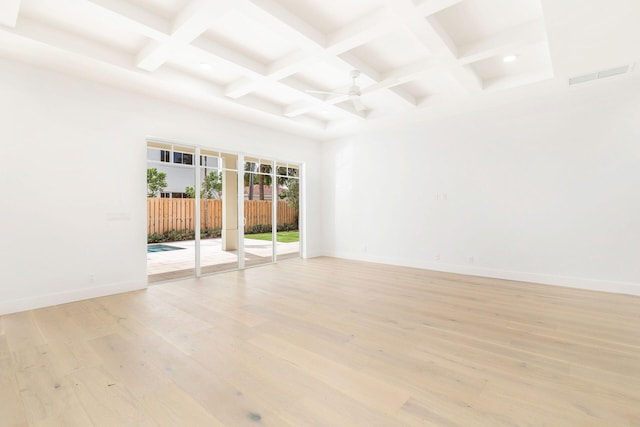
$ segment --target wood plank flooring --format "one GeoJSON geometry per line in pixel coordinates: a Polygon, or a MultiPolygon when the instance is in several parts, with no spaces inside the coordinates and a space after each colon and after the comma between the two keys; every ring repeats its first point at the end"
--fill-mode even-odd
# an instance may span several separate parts
{"type": "Polygon", "coordinates": [[[154,286],[146,290],[74,303],[0,317],[0,426],[368,426],[640,426],[640,297],[634,297],[325,258],[298,260],[193,280],[154,286]]]}

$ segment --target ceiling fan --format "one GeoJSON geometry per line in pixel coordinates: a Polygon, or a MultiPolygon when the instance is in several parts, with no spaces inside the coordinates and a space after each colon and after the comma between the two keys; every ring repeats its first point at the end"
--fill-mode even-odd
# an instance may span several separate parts
{"type": "Polygon", "coordinates": [[[357,85],[357,80],[361,73],[359,70],[355,69],[350,72],[350,76],[352,80],[352,83],[347,92],[325,91],[311,90],[307,90],[308,93],[316,94],[331,95],[348,95],[348,96],[357,112],[361,112],[367,110],[366,106],[362,103],[361,98],[362,92],[360,86],[357,85]]]}

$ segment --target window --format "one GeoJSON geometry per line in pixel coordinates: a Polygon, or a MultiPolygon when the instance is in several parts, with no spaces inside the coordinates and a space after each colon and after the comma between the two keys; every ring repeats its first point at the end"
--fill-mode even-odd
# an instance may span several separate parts
{"type": "Polygon", "coordinates": [[[166,198],[179,199],[188,198],[186,193],[182,192],[164,192],[160,193],[160,198],[166,198]]]}
{"type": "Polygon", "coordinates": [[[174,152],[174,163],[178,164],[193,165],[193,155],[191,154],[184,153],[174,152]]]}
{"type": "Polygon", "coordinates": [[[170,162],[170,152],[167,150],[161,150],[160,152],[161,158],[161,162],[170,162]]]}

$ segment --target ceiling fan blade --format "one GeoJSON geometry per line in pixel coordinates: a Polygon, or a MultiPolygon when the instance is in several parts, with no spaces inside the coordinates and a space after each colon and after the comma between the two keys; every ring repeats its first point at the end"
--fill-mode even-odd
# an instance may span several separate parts
{"type": "Polygon", "coordinates": [[[359,112],[365,111],[367,109],[365,105],[362,102],[359,97],[353,97],[352,99],[353,105],[356,111],[359,112]]]}

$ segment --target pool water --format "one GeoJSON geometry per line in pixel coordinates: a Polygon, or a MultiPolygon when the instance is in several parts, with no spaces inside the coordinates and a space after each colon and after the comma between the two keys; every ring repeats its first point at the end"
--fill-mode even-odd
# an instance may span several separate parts
{"type": "Polygon", "coordinates": [[[147,253],[152,253],[170,251],[185,249],[186,248],[177,247],[168,245],[160,244],[156,244],[154,245],[148,245],[147,249],[147,253]]]}

